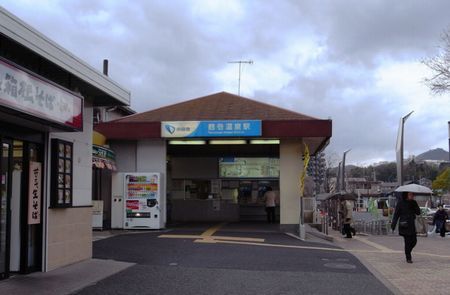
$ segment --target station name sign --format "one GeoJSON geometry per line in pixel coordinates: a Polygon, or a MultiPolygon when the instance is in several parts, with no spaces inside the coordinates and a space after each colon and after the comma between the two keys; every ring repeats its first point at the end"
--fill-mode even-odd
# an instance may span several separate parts
{"type": "Polygon", "coordinates": [[[224,120],[222,121],[165,121],[161,122],[161,137],[166,138],[204,137],[248,137],[261,136],[262,132],[262,125],[260,120],[224,120]]]}
{"type": "Polygon", "coordinates": [[[77,130],[83,130],[83,98],[28,73],[0,59],[0,104],[6,107],[46,120],[77,130]]]}

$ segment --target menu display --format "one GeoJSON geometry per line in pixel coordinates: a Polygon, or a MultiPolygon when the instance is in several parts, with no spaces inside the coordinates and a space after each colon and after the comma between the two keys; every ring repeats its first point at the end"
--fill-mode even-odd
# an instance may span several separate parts
{"type": "Polygon", "coordinates": [[[279,158],[239,158],[229,157],[227,158],[219,158],[219,176],[222,178],[279,178],[279,158]]]}
{"type": "Polygon", "coordinates": [[[73,164],[72,166],[73,158],[73,143],[57,139],[53,139],[52,142],[52,190],[53,191],[51,201],[53,207],[67,207],[72,206],[72,186],[73,164]]]}

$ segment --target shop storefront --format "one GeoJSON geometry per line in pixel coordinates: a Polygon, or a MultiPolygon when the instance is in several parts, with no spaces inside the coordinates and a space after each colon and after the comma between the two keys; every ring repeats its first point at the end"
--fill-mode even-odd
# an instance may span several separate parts
{"type": "Polygon", "coordinates": [[[0,169],[0,278],[7,278],[12,273],[28,273],[36,271],[46,271],[92,257],[91,214],[92,210],[91,193],[92,139],[92,108],[97,104],[114,104],[129,103],[129,93],[60,47],[4,9],[0,7],[0,144],[1,148],[0,169]]]}
{"type": "MultiPolygon", "coordinates": [[[[265,215],[263,195],[270,186],[279,196],[279,220],[281,227],[290,228],[298,224],[300,209],[300,176],[303,170],[303,156],[307,149],[313,154],[324,149],[331,136],[331,121],[318,119],[227,93],[222,92],[131,116],[96,126],[96,129],[106,136],[111,147],[116,153],[116,164],[118,172],[156,172],[162,175],[164,182],[162,186],[164,221],[224,221],[265,220],[265,215]]],[[[113,192],[115,199],[122,197],[119,192],[113,192]]],[[[127,218],[122,216],[124,223],[127,218]]]]}
{"type": "Polygon", "coordinates": [[[112,174],[117,170],[115,164],[115,152],[103,146],[93,144],[92,167],[92,183],[93,215],[93,222],[92,227],[95,229],[107,229],[111,228],[111,196],[112,174]]]}

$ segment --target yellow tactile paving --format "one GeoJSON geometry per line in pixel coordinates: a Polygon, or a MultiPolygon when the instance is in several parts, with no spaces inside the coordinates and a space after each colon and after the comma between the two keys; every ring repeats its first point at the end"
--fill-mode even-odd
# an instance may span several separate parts
{"type": "Polygon", "coordinates": [[[213,236],[219,229],[225,225],[225,223],[221,223],[219,224],[207,229],[206,231],[199,235],[186,235],[170,234],[166,234],[158,236],[160,238],[172,238],[191,239],[195,239],[195,242],[204,242],[213,243],[217,240],[224,240],[235,241],[248,242],[263,243],[266,239],[256,238],[237,237],[223,236],[213,236]]]}

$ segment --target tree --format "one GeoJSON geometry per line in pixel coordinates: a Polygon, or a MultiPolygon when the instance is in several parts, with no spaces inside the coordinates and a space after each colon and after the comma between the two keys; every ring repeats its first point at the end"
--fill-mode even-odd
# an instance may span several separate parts
{"type": "Polygon", "coordinates": [[[426,78],[425,82],[434,94],[442,94],[446,93],[450,91],[450,31],[445,31],[441,37],[441,41],[443,44],[440,48],[440,52],[435,56],[431,58],[421,61],[428,67],[432,70],[432,75],[430,78],[426,78]]]}
{"type": "Polygon", "coordinates": [[[445,170],[440,174],[437,177],[433,182],[432,184],[432,188],[438,190],[443,190],[450,191],[450,168],[448,168],[445,170]]]}

